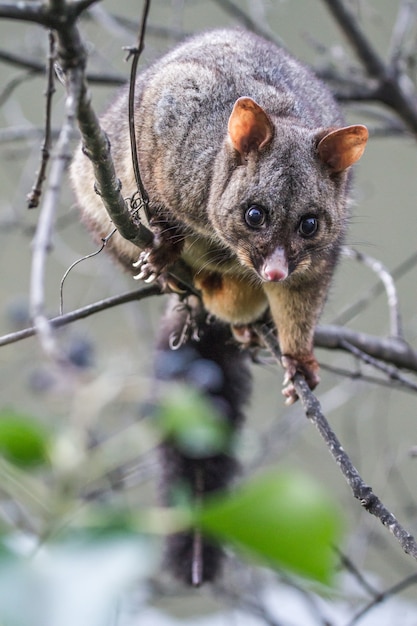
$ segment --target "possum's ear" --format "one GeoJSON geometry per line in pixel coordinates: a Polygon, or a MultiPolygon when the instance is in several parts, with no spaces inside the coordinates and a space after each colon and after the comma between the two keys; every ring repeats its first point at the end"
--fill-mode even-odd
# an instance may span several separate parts
{"type": "Polygon", "coordinates": [[[234,148],[245,158],[251,151],[260,150],[266,146],[272,139],[274,130],[272,123],[265,111],[252,99],[248,97],[241,97],[235,103],[228,124],[228,131],[229,139],[234,148]]]}
{"type": "Polygon", "coordinates": [[[338,173],[348,168],[361,158],[365,148],[368,138],[368,131],[366,127],[362,125],[353,125],[333,130],[329,130],[325,135],[321,134],[318,140],[317,149],[320,160],[331,168],[334,173],[338,173]]]}

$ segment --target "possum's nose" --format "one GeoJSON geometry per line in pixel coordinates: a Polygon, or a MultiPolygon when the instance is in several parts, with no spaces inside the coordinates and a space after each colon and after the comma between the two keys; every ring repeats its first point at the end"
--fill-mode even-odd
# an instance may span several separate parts
{"type": "Polygon", "coordinates": [[[288,275],[288,263],[284,248],[278,246],[266,259],[261,269],[260,273],[263,280],[270,282],[278,282],[284,280],[288,275]]]}

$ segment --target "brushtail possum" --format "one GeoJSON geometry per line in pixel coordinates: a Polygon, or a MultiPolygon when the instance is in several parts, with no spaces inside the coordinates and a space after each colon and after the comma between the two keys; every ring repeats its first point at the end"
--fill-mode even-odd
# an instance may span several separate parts
{"type": "MultiPolygon", "coordinates": [[[[247,32],[220,30],[200,35],[176,48],[142,74],[137,81],[136,134],[141,175],[150,199],[151,225],[156,235],[152,248],[139,256],[137,247],[116,234],[108,246],[115,256],[140,278],[151,279],[166,271],[180,257],[191,267],[195,286],[200,290],[205,308],[216,317],[233,325],[238,336],[246,337],[245,327],[269,309],[278,331],[283,364],[286,370],[284,393],[290,403],[297,397],[290,379],[297,370],[303,373],[312,389],[318,382],[318,366],[313,353],[313,333],[327,293],[346,227],[349,169],[363,154],[368,134],[363,125],[344,126],[341,112],[327,88],[309,71],[280,48],[247,32]]],[[[125,197],[132,197],[136,189],[129,144],[126,89],[102,118],[125,197]]],[[[85,219],[100,238],[108,234],[111,220],[95,190],[91,165],[80,149],[71,168],[72,182],[85,219]]]]}
{"type": "MultiPolygon", "coordinates": [[[[148,194],[154,242],[148,250],[141,252],[117,233],[106,246],[121,263],[140,278],[149,281],[166,273],[179,258],[189,266],[195,287],[200,291],[204,310],[214,316],[219,334],[217,353],[224,349],[225,328],[231,326],[235,337],[250,341],[249,324],[269,313],[277,329],[285,375],[283,392],[289,404],[297,398],[291,379],[299,370],[313,389],[319,381],[317,362],[313,353],[313,332],[325,301],[346,228],[350,167],[362,156],[369,133],[364,125],[346,126],[339,108],[326,86],[283,49],[252,34],[238,30],[219,30],[199,35],[182,44],[144,71],[136,81],[135,128],[141,177],[148,194]]],[[[123,89],[102,118],[102,125],[109,137],[112,154],[125,198],[132,197],[136,190],[128,128],[128,92],[123,89]]],[[[84,219],[98,238],[106,237],[111,227],[109,216],[94,189],[93,169],[80,147],[71,168],[72,181],[84,219]]],[[[229,357],[223,356],[218,365],[232,385],[237,386],[227,365],[229,357]]],[[[207,344],[193,341],[193,349],[206,358],[207,344]]],[[[235,392],[229,403],[232,414],[241,411],[235,392]]],[[[160,341],[161,353],[168,354],[166,335],[160,341]]],[[[172,333],[174,313],[167,325],[172,333]]]]}

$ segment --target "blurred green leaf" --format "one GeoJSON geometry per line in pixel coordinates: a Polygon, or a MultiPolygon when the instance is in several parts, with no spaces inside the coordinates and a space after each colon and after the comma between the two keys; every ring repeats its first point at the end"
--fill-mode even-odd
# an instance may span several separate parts
{"type": "Polygon", "coordinates": [[[223,450],[227,444],[229,436],[229,429],[223,418],[218,414],[211,402],[196,390],[185,386],[173,387],[171,392],[164,398],[158,406],[156,413],[158,425],[166,437],[174,441],[180,450],[189,456],[197,458],[210,455],[223,450]]]}
{"type": "Polygon", "coordinates": [[[273,566],[287,567],[297,573],[328,584],[332,576],[335,558],[332,546],[337,543],[340,532],[340,521],[334,507],[324,492],[317,484],[307,477],[298,473],[285,473],[273,470],[257,477],[241,487],[234,493],[206,501],[196,513],[197,524],[207,533],[232,543],[273,566]]]}
{"type": "Polygon", "coordinates": [[[11,462],[24,467],[29,467],[43,464],[48,460],[49,440],[49,436],[47,432],[34,418],[14,412],[10,410],[4,410],[0,412],[0,455],[2,455],[11,462]]]}

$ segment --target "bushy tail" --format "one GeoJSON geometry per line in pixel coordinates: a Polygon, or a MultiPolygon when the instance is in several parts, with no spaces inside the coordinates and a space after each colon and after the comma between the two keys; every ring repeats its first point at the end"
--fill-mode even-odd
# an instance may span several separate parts
{"type": "MultiPolygon", "coordinates": [[[[242,408],[250,395],[251,383],[247,354],[234,342],[228,325],[215,320],[209,320],[207,313],[195,297],[188,298],[188,306],[181,304],[178,299],[173,297],[163,320],[157,346],[156,369],[156,378],[165,381],[181,381],[198,389],[211,401],[219,414],[224,417],[234,433],[243,420],[242,408]]],[[[237,462],[226,452],[204,457],[194,458],[187,457],[171,443],[166,443],[161,447],[162,463],[162,489],[166,504],[172,503],[172,495],[177,485],[185,485],[196,499],[228,486],[237,469],[237,462]]],[[[214,579],[219,571],[222,559],[222,549],[195,533],[180,533],[172,536],[167,540],[166,557],[167,565],[173,574],[189,584],[197,585],[214,579]]]]}

